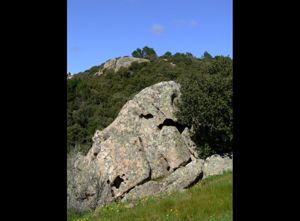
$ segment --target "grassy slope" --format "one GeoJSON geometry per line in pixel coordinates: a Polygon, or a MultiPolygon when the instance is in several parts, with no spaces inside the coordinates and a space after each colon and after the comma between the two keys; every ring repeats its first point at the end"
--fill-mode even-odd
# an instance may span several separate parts
{"type": "Polygon", "coordinates": [[[160,221],[164,220],[175,221],[226,221],[232,220],[232,172],[221,175],[211,177],[197,184],[188,190],[163,196],[160,198],[148,198],[141,201],[133,208],[125,208],[123,203],[114,203],[106,207],[98,209],[92,212],[87,213],[79,217],[74,214],[69,214],[68,221],[133,221],[137,220],[142,221],[160,221]]]}

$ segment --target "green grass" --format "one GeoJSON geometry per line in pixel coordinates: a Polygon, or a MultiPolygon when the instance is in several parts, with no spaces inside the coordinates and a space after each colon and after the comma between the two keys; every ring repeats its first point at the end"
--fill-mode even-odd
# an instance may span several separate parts
{"type": "Polygon", "coordinates": [[[113,203],[105,207],[97,209],[94,211],[85,213],[80,216],[75,214],[68,214],[68,221],[148,221],[232,221],[232,173],[229,172],[222,175],[214,176],[198,183],[194,186],[186,191],[168,194],[158,197],[150,197],[137,202],[137,205],[133,208],[126,208],[124,203],[113,203]]]}

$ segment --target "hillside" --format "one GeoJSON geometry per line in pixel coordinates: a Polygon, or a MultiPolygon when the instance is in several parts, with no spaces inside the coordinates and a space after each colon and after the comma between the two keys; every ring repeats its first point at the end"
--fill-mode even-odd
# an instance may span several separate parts
{"type": "MultiPolygon", "coordinates": [[[[207,194],[205,183],[212,182],[206,186],[208,192],[212,187],[213,194],[219,193],[210,177],[228,171],[232,171],[232,154],[226,155],[232,151],[232,61],[230,57],[218,56],[212,57],[207,51],[200,59],[189,53],[177,53],[173,55],[167,51],[163,56],[158,57],[153,49],[146,47],[132,52],[133,57],[126,56],[111,59],[100,65],[68,78],[68,125],[67,204],[68,213],[70,217],[75,213],[80,214],[90,211],[101,211],[101,220],[105,218],[106,211],[114,211],[108,217],[114,216],[117,209],[123,212],[117,216],[128,216],[132,219],[136,216],[127,211],[122,205],[134,207],[132,211],[141,209],[144,215],[156,220],[163,220],[164,212],[154,207],[160,204],[163,209],[166,202],[182,205],[180,198],[191,201],[194,205],[187,208],[178,206],[179,213],[174,215],[173,219],[186,220],[206,219],[207,209],[218,219],[219,212],[217,207],[226,197],[221,195],[214,199],[212,195],[206,196],[213,202],[209,208],[196,212],[196,206],[205,208],[202,196],[207,194]],[[148,207],[159,211],[157,215],[147,214],[140,201],[150,197],[148,207]],[[189,192],[188,197],[184,195],[174,195],[171,193],[184,194],[189,192]],[[201,188],[193,187],[199,181],[201,188]],[[133,206],[132,201],[138,202],[138,206],[133,206]]],[[[220,216],[226,220],[231,216],[222,212],[220,216]]],[[[88,220],[93,220],[94,215],[90,214],[88,220]]],[[[167,213],[167,220],[173,216],[167,213]]]]}
{"type": "Polygon", "coordinates": [[[160,221],[180,221],[184,220],[195,221],[227,221],[232,220],[232,173],[224,173],[226,174],[211,177],[182,192],[175,193],[158,197],[150,197],[138,202],[117,203],[113,203],[103,208],[97,209],[92,212],[88,212],[81,215],[73,213],[68,215],[68,221],[132,221],[151,221],[155,220],[160,221]]]}
{"type": "Polygon", "coordinates": [[[128,67],[124,67],[115,72],[114,70],[103,70],[105,63],[95,66],[84,72],[76,74],[72,78],[68,80],[68,106],[67,113],[68,117],[67,128],[68,135],[67,138],[68,152],[73,151],[87,153],[92,144],[92,138],[96,130],[101,130],[108,126],[114,120],[124,104],[140,91],[149,86],[159,82],[172,80],[181,84],[183,92],[182,103],[179,107],[178,117],[181,122],[194,129],[194,134],[193,139],[201,150],[199,155],[206,156],[213,153],[231,152],[232,142],[232,61],[230,57],[218,56],[213,57],[206,52],[200,59],[189,53],[177,53],[173,55],[167,51],[163,56],[158,56],[150,50],[151,52],[137,55],[145,59],[149,59],[150,62],[140,63],[134,62],[128,67]],[[96,75],[102,69],[101,76],[96,75]],[[202,122],[201,126],[198,121],[202,122]]]}

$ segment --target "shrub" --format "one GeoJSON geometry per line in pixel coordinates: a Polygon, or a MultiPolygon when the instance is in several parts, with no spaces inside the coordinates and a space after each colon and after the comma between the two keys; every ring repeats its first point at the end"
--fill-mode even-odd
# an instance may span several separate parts
{"type": "Polygon", "coordinates": [[[205,157],[211,154],[218,153],[224,153],[232,151],[232,140],[233,136],[232,131],[232,74],[225,76],[219,73],[212,75],[205,73],[203,74],[193,75],[181,81],[182,89],[182,96],[179,105],[179,110],[177,114],[180,122],[190,126],[194,131],[193,139],[196,143],[199,149],[200,156],[205,157]]]}

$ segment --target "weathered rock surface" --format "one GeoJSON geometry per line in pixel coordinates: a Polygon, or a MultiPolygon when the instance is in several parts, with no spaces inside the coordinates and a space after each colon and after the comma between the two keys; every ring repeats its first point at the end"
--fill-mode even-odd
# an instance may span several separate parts
{"type": "Polygon", "coordinates": [[[106,62],[105,62],[103,67],[96,73],[94,74],[99,76],[103,74],[105,70],[109,70],[110,69],[116,71],[117,71],[122,67],[127,68],[134,62],[142,63],[146,62],[150,62],[148,59],[132,57],[120,57],[122,58],[117,58],[109,60],[106,62]]]}
{"type": "Polygon", "coordinates": [[[144,184],[137,186],[128,193],[124,195],[122,201],[125,201],[130,200],[128,201],[140,199],[144,198],[148,196],[152,196],[157,194],[161,192],[162,187],[162,183],[157,181],[149,181],[144,184]]]}
{"type": "Polygon", "coordinates": [[[158,83],[144,89],[125,104],[114,121],[108,127],[101,131],[96,131],[93,140],[93,144],[87,155],[78,157],[69,171],[68,190],[68,209],[84,210],[100,206],[119,198],[128,199],[137,199],[163,192],[174,192],[189,187],[202,178],[205,170],[205,177],[220,172],[225,165],[229,167],[229,162],[221,160],[215,157],[209,158],[206,163],[197,156],[196,146],[190,137],[189,128],[178,123],[175,116],[176,108],[176,103],[181,95],[180,85],[172,81],[158,83]],[[214,162],[222,164],[217,167],[214,162]]]}
{"type": "Polygon", "coordinates": [[[142,185],[136,187],[124,196],[123,201],[128,200],[134,200],[143,198],[152,195],[156,195],[160,193],[169,192],[174,192],[179,191],[188,187],[191,186],[202,178],[203,174],[202,170],[204,161],[200,159],[195,159],[183,167],[179,168],[168,176],[167,176],[159,181],[150,181],[142,185]]]}
{"type": "Polygon", "coordinates": [[[125,195],[122,201],[133,200],[141,199],[148,196],[155,195],[166,192],[174,192],[182,190],[187,188],[193,185],[199,181],[213,175],[219,175],[227,171],[232,171],[232,159],[229,157],[222,157],[219,155],[214,155],[207,158],[205,161],[201,159],[192,159],[192,161],[185,166],[179,168],[168,176],[158,181],[150,181],[142,185],[136,187],[125,195]]]}
{"type": "Polygon", "coordinates": [[[110,188],[105,185],[103,185],[105,181],[102,178],[100,171],[96,162],[91,160],[79,154],[76,157],[75,162],[73,167],[68,168],[68,187],[67,191],[68,209],[69,210],[75,209],[79,211],[84,211],[90,208],[94,208],[99,205],[103,205],[113,200],[110,188]]]}
{"type": "Polygon", "coordinates": [[[222,156],[215,154],[217,155],[213,155],[207,158],[206,158],[203,169],[203,179],[213,175],[218,175],[223,173],[227,171],[232,171],[232,167],[233,167],[232,163],[233,163],[231,158],[227,156],[225,157],[220,157],[222,156]]]}
{"type": "Polygon", "coordinates": [[[162,182],[162,187],[161,192],[174,192],[188,187],[192,185],[198,181],[202,178],[203,173],[202,169],[204,160],[199,159],[195,159],[184,167],[182,167],[178,169],[170,175],[165,178],[162,182]]]}
{"type": "Polygon", "coordinates": [[[174,99],[180,96],[180,86],[174,82],[162,82],[147,88],[143,90],[132,99],[124,105],[118,116],[113,123],[103,130],[96,132],[93,138],[94,144],[87,156],[93,158],[98,162],[100,169],[107,178],[107,182],[112,185],[114,197],[119,197],[137,185],[149,180],[166,175],[173,171],[179,167],[184,165],[190,160],[191,156],[197,157],[195,151],[189,151],[196,147],[194,146],[189,147],[188,144],[192,143],[191,139],[187,142],[187,137],[180,136],[185,127],[176,123],[174,99]],[[116,185],[115,181],[119,181],[116,185]]]}

